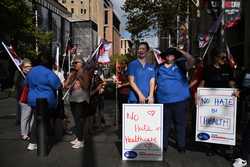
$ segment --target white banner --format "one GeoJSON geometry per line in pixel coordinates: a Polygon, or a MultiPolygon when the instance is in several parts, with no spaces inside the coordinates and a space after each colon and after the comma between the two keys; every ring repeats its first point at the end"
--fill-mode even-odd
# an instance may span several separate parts
{"type": "Polygon", "coordinates": [[[196,141],[211,143],[230,145],[235,145],[236,139],[235,141],[236,133],[236,122],[237,102],[237,98],[232,94],[237,90],[230,88],[198,88],[197,95],[197,103],[196,126],[196,141]]]}
{"type": "Polygon", "coordinates": [[[123,104],[123,131],[122,160],[135,160],[156,161],[163,161],[163,104],[123,104]]]}

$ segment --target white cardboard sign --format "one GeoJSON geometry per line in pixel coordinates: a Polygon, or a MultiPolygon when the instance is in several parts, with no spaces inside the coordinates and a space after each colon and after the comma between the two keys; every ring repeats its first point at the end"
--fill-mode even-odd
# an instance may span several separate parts
{"type": "Polygon", "coordinates": [[[163,104],[123,104],[123,129],[122,160],[135,160],[156,161],[163,161],[163,104]]]}
{"type": "Polygon", "coordinates": [[[197,95],[197,102],[196,125],[196,141],[203,142],[220,144],[231,145],[235,145],[236,139],[235,141],[236,133],[236,122],[237,102],[237,98],[233,94],[235,91],[235,89],[229,88],[198,88],[197,95]]]}

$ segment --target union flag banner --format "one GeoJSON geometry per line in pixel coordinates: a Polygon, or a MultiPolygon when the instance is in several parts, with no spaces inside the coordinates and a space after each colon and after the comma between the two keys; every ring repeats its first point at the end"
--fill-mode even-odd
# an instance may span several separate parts
{"type": "Polygon", "coordinates": [[[225,28],[229,28],[233,27],[237,24],[240,19],[240,15],[241,9],[240,11],[241,5],[241,4],[240,0],[225,0],[224,5],[224,16],[225,24],[225,28]]]}

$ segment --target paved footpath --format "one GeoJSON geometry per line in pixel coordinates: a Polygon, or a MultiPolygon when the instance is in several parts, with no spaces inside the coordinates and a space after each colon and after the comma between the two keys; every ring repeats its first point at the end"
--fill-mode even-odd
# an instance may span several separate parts
{"type": "Polygon", "coordinates": [[[26,148],[28,143],[20,140],[19,134],[20,134],[19,128],[15,124],[15,113],[16,107],[14,98],[0,99],[0,167],[168,167],[168,165],[172,167],[231,167],[230,162],[226,160],[222,157],[217,155],[213,157],[207,157],[204,152],[194,151],[187,151],[186,154],[181,155],[172,147],[169,148],[166,160],[162,162],[141,162],[121,161],[121,141],[118,140],[117,131],[113,126],[114,118],[114,111],[115,101],[105,101],[105,109],[104,113],[107,124],[104,129],[98,131],[85,143],[85,147],[83,149],[73,150],[69,142],[74,136],[65,135],[62,141],[54,146],[47,157],[37,157],[36,151],[27,151],[26,148]]]}

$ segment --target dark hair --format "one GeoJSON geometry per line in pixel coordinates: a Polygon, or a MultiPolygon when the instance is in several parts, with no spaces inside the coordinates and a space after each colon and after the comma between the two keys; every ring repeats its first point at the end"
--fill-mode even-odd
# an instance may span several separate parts
{"type": "Polygon", "coordinates": [[[140,41],[139,46],[141,45],[145,45],[147,50],[147,52],[150,48],[148,43],[146,42],[141,42],[140,41]]]}
{"type": "Polygon", "coordinates": [[[227,53],[225,51],[221,49],[213,48],[213,50],[211,52],[212,61],[214,62],[218,59],[216,58],[219,58],[222,53],[227,53]]]}
{"type": "Polygon", "coordinates": [[[44,54],[40,54],[39,53],[38,58],[35,59],[36,63],[36,65],[42,65],[50,69],[52,69],[53,64],[54,60],[52,57],[53,56],[42,55],[44,54]]]}
{"type": "Polygon", "coordinates": [[[165,57],[169,55],[174,55],[176,59],[177,59],[182,56],[182,53],[175,48],[169,47],[171,48],[166,49],[165,51],[161,52],[160,57],[163,59],[167,58],[165,57]]]}

